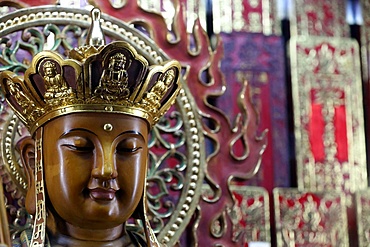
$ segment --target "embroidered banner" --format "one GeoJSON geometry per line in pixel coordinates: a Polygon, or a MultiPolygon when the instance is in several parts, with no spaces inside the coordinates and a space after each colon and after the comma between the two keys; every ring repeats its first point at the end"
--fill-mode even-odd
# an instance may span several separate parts
{"type": "Polygon", "coordinates": [[[280,26],[277,20],[277,15],[275,6],[276,2],[272,0],[212,0],[213,26],[214,33],[230,33],[234,31],[238,32],[241,31],[256,33],[262,33],[266,35],[275,34],[280,34],[280,26]]]}
{"type": "Polygon", "coordinates": [[[250,184],[263,187],[270,191],[277,186],[285,187],[290,185],[289,162],[288,134],[286,104],[285,70],[284,63],[284,50],[282,37],[276,36],[266,36],[262,34],[256,34],[240,32],[235,32],[231,34],[222,34],[222,38],[224,43],[224,60],[222,61],[221,68],[224,74],[227,85],[226,93],[215,103],[228,111],[226,112],[232,123],[236,116],[238,110],[237,106],[232,104],[231,98],[236,98],[240,91],[243,81],[247,80],[250,84],[252,88],[252,100],[259,115],[260,122],[259,129],[261,131],[268,129],[268,144],[262,159],[262,163],[260,171],[250,184]]]}
{"type": "Polygon", "coordinates": [[[349,26],[346,22],[346,1],[340,0],[295,0],[294,3],[293,17],[291,19],[290,25],[291,35],[294,36],[298,35],[311,36],[343,37],[350,37],[350,31],[349,26]]]}
{"type": "Polygon", "coordinates": [[[274,198],[276,226],[277,244],[278,247],[292,246],[299,247],[313,246],[330,247],[338,246],[345,247],[349,246],[345,200],[344,193],[334,191],[320,192],[301,192],[296,189],[291,189],[275,188],[273,194],[274,198]]]}
{"type": "Polygon", "coordinates": [[[292,78],[292,88],[294,111],[298,188],[319,191],[331,190],[344,191],[347,195],[347,207],[353,203],[350,194],[367,187],[367,176],[362,95],[361,77],[358,46],[355,41],[343,38],[313,37],[300,37],[290,39],[290,55],[292,78]]]}

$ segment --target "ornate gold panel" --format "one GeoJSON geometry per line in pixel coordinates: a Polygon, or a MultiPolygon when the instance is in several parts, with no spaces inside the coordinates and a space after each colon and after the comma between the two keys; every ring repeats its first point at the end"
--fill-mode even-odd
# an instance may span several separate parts
{"type": "MultiPolygon", "coordinates": [[[[358,46],[355,41],[343,38],[306,37],[301,36],[290,39],[290,56],[292,76],[292,88],[294,111],[298,188],[316,191],[323,191],[330,190],[343,191],[348,194],[367,187],[367,176],[364,129],[361,77],[358,46]]],[[[351,205],[351,198],[348,196],[347,205],[351,205]]]]}
{"type": "Polygon", "coordinates": [[[361,28],[361,55],[362,59],[363,73],[364,81],[367,82],[369,81],[369,76],[370,70],[369,66],[370,54],[369,55],[370,49],[370,2],[366,0],[361,0],[360,3],[361,1],[362,12],[363,24],[361,28]]]}
{"type": "Polygon", "coordinates": [[[233,239],[244,238],[242,243],[255,242],[270,242],[270,225],[269,202],[268,191],[261,187],[257,187],[237,185],[231,185],[230,190],[233,195],[234,201],[235,203],[229,212],[232,223],[233,235],[233,239]]]}
{"type": "Polygon", "coordinates": [[[212,2],[213,24],[214,33],[219,33],[221,32],[230,33],[234,31],[242,31],[256,33],[262,33],[267,35],[272,34],[280,34],[280,28],[279,21],[277,21],[276,8],[275,9],[276,2],[272,0],[214,0],[212,2]]]}
{"type": "Polygon", "coordinates": [[[368,189],[366,190],[360,191],[356,193],[355,198],[356,202],[357,224],[357,231],[359,239],[359,247],[365,247],[370,246],[370,190],[368,189]]]}
{"type": "Polygon", "coordinates": [[[346,1],[340,0],[294,0],[293,15],[291,19],[290,27],[292,36],[300,35],[309,36],[318,36],[341,37],[349,37],[350,33],[349,26],[346,22],[346,1]]]}
{"type": "MultiPolygon", "coordinates": [[[[220,220],[214,221],[211,227],[211,232],[217,234],[223,228],[232,228],[232,241],[236,243],[243,244],[243,246],[249,242],[270,242],[270,224],[269,201],[268,191],[261,187],[248,186],[242,185],[230,185],[229,190],[233,198],[234,204],[226,209],[222,217],[227,218],[224,222],[230,222],[230,225],[222,225],[220,220]]],[[[209,186],[203,184],[203,195],[212,194],[212,191],[209,186]]]]}
{"type": "Polygon", "coordinates": [[[347,219],[344,193],[334,191],[320,192],[302,192],[296,189],[286,188],[277,188],[273,190],[276,226],[277,244],[278,247],[309,246],[338,246],[345,247],[349,246],[347,219]]]}

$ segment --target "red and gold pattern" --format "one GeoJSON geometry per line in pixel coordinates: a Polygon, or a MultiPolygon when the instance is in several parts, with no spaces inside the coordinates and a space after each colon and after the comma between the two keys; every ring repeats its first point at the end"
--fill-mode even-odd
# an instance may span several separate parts
{"type": "Polygon", "coordinates": [[[362,48],[361,46],[363,71],[364,82],[367,86],[367,88],[369,88],[369,84],[370,62],[369,64],[370,58],[370,6],[370,2],[366,0],[361,0],[362,11],[363,23],[361,30],[361,42],[362,48]]]}
{"type": "Polygon", "coordinates": [[[232,222],[232,240],[241,243],[245,246],[249,242],[270,242],[270,225],[269,202],[268,192],[264,189],[259,187],[233,185],[229,187],[234,199],[234,206],[229,210],[228,214],[232,222]]]}
{"type": "Polygon", "coordinates": [[[334,191],[311,193],[313,192],[302,192],[296,189],[281,189],[274,189],[275,218],[276,222],[277,246],[279,247],[288,246],[303,247],[307,246],[324,247],[348,247],[349,243],[347,229],[347,224],[345,200],[343,193],[334,191]]]}
{"type": "MultiPolygon", "coordinates": [[[[297,168],[298,172],[298,188],[318,191],[333,190],[344,191],[347,195],[367,186],[366,173],[366,162],[364,130],[359,55],[358,46],[354,41],[342,38],[306,37],[301,36],[290,40],[290,57],[292,69],[292,88],[294,108],[297,168]]],[[[347,205],[351,205],[351,198],[348,196],[347,205]]]]}
{"type": "Polygon", "coordinates": [[[235,31],[242,31],[256,33],[262,33],[266,35],[273,34],[280,34],[280,25],[278,24],[275,6],[276,2],[272,0],[214,0],[212,2],[213,24],[214,32],[217,33],[223,32],[228,33],[235,31]]]}
{"type": "Polygon", "coordinates": [[[291,35],[294,36],[298,35],[311,36],[342,37],[350,37],[350,32],[349,27],[346,23],[346,1],[338,0],[296,0],[295,2],[293,11],[294,15],[291,21],[291,35]]]}
{"type": "Polygon", "coordinates": [[[360,191],[356,193],[356,201],[357,223],[357,230],[359,241],[359,246],[362,247],[369,246],[370,244],[370,194],[370,190],[368,189],[366,190],[360,191]]]}
{"type": "Polygon", "coordinates": [[[260,186],[271,192],[274,187],[285,187],[291,185],[286,177],[289,177],[289,163],[288,136],[287,112],[286,108],[287,102],[284,68],[284,44],[282,37],[274,35],[267,36],[262,34],[242,32],[235,32],[228,34],[221,34],[224,44],[224,48],[225,56],[221,64],[221,68],[227,81],[228,86],[224,95],[217,100],[217,105],[229,110],[227,111],[227,115],[232,121],[237,115],[239,110],[230,100],[230,98],[236,98],[240,90],[242,85],[245,80],[249,82],[251,86],[252,100],[257,110],[260,123],[259,128],[259,132],[268,129],[267,137],[269,141],[262,159],[261,168],[254,178],[248,180],[248,185],[260,186]]]}

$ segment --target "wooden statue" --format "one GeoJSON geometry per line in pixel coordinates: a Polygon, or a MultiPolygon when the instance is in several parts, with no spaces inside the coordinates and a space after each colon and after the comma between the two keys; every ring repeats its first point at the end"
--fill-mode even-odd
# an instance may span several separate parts
{"type": "Polygon", "coordinates": [[[85,46],[73,49],[66,60],[54,51],[44,51],[37,54],[32,61],[23,78],[17,76],[12,72],[3,72],[0,76],[1,86],[7,101],[30,132],[32,137],[22,139],[19,144],[22,162],[25,166],[28,179],[28,189],[26,199],[26,208],[35,218],[33,232],[22,232],[19,245],[27,246],[160,246],[146,218],[146,204],[145,191],[148,151],[148,135],[151,128],[169,108],[173,103],[180,89],[179,79],[181,67],[177,61],[168,61],[156,66],[140,55],[140,51],[124,41],[114,42],[106,45],[99,24],[99,10],[93,8],[92,13],[93,24],[85,46]],[[137,233],[126,228],[126,221],[131,217],[140,219],[143,225],[145,238],[137,233]],[[158,92],[157,88],[163,84],[165,78],[165,90],[158,92]],[[170,70],[171,76],[166,75],[170,70]]]}

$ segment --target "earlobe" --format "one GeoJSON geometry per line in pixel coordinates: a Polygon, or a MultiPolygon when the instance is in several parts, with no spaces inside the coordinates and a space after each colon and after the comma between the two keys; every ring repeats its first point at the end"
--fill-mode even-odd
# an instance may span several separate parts
{"type": "Polygon", "coordinates": [[[35,214],[36,210],[36,204],[34,172],[35,166],[35,142],[32,138],[28,136],[18,141],[17,145],[17,149],[20,153],[21,161],[25,168],[25,172],[27,177],[28,183],[28,187],[25,204],[27,211],[31,214],[35,214]]]}

